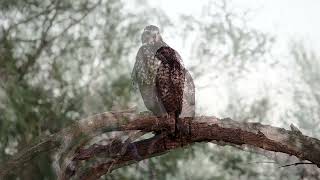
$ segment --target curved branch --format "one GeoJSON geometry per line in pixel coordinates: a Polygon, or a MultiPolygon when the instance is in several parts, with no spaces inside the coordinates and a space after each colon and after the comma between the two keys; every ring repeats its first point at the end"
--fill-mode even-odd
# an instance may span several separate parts
{"type": "MultiPolygon", "coordinates": [[[[117,160],[105,162],[90,168],[80,175],[80,179],[96,179],[105,174],[109,173],[113,170],[127,165],[135,163],[143,159],[161,155],[175,149],[188,146],[196,142],[217,142],[218,145],[224,142],[230,145],[240,146],[245,145],[275,152],[281,152],[286,154],[295,156],[302,160],[307,160],[320,167],[320,140],[305,136],[299,132],[286,130],[282,128],[273,127],[268,125],[263,125],[259,123],[242,123],[228,119],[220,119],[213,117],[198,117],[193,120],[190,118],[183,118],[183,123],[186,128],[190,125],[191,132],[189,136],[180,137],[164,136],[159,135],[152,138],[132,143],[131,148],[127,148],[126,153],[117,158],[117,155],[109,153],[114,149],[121,149],[125,144],[95,145],[79,151],[75,156],[73,161],[77,162],[91,159],[101,153],[117,160]]],[[[166,119],[160,119],[152,117],[145,119],[137,119],[122,127],[122,130],[158,131],[162,129],[166,129],[167,125],[166,119]]]]}
{"type": "Polygon", "coordinates": [[[37,156],[42,153],[56,150],[60,148],[66,149],[71,147],[68,146],[77,145],[74,141],[79,141],[84,138],[88,137],[92,137],[102,132],[117,131],[121,125],[125,124],[129,121],[135,118],[134,109],[128,109],[130,110],[120,111],[106,112],[89,117],[81,120],[69,127],[65,128],[58,132],[47,137],[42,138],[37,142],[16,154],[8,161],[2,165],[0,165],[0,179],[10,173],[14,169],[23,167],[24,165],[37,156]],[[65,143],[68,141],[68,144],[65,143]]]}
{"type": "MultiPolygon", "coordinates": [[[[178,148],[189,146],[196,142],[211,142],[221,145],[226,144],[238,147],[248,146],[275,152],[281,152],[286,154],[295,156],[302,160],[306,160],[320,167],[320,140],[303,135],[300,131],[293,130],[291,131],[258,123],[239,122],[229,119],[219,119],[215,117],[209,117],[181,118],[182,126],[182,132],[189,132],[182,135],[180,134],[175,136],[165,133],[173,125],[164,117],[145,116],[137,115],[130,110],[121,112],[109,112],[93,116],[76,123],[72,126],[64,129],[38,144],[20,153],[0,168],[0,178],[14,169],[22,166],[41,152],[56,150],[66,154],[71,154],[70,161],[65,161],[67,162],[64,175],[61,179],[67,179],[73,176],[83,179],[96,179],[105,174],[109,173],[113,170],[148,158],[161,155],[178,148]],[[76,142],[87,143],[89,146],[89,141],[78,140],[82,138],[90,139],[103,133],[112,131],[121,131],[125,132],[134,131],[141,131],[141,135],[148,132],[157,132],[156,136],[146,139],[136,140],[139,136],[134,138],[134,140],[122,142],[121,138],[115,138],[106,145],[95,144],[88,147],[76,142]],[[81,162],[101,162],[97,165],[89,166],[83,171],[80,166],[85,164],[81,162]],[[94,160],[101,155],[99,161],[94,160]],[[68,151],[71,149],[75,151],[68,151]]],[[[65,158],[60,155],[60,159],[65,158]]]]}

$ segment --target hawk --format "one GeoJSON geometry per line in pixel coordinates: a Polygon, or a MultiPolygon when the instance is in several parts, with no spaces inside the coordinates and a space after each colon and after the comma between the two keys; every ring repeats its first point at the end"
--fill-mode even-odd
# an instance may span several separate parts
{"type": "Polygon", "coordinates": [[[133,84],[137,84],[144,103],[147,109],[151,111],[154,115],[159,116],[167,115],[171,118],[176,120],[181,115],[185,117],[194,117],[195,101],[194,84],[190,73],[184,68],[181,56],[173,49],[164,42],[160,34],[159,28],[152,25],[150,25],[145,27],[141,37],[142,44],[138,51],[135,64],[132,73],[133,84]]]}

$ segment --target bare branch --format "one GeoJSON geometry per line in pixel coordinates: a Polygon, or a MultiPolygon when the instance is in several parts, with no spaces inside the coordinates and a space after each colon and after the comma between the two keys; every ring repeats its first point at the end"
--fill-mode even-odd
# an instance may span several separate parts
{"type": "MultiPolygon", "coordinates": [[[[125,154],[115,161],[107,161],[98,165],[88,169],[80,175],[80,179],[96,179],[105,174],[109,173],[113,170],[148,158],[161,155],[175,149],[188,146],[196,142],[208,142],[213,140],[217,142],[218,146],[222,142],[226,142],[230,145],[241,146],[243,145],[256,147],[270,151],[285,153],[289,155],[293,155],[303,160],[308,160],[315,164],[320,168],[320,141],[316,139],[305,136],[280,128],[273,127],[256,123],[241,123],[228,119],[220,120],[214,117],[198,117],[196,120],[191,122],[191,133],[190,137],[183,137],[184,144],[181,143],[181,137],[164,136],[162,137],[155,137],[132,143],[131,147],[135,147],[141,159],[136,159],[135,153],[133,148],[129,148],[125,154]]],[[[96,156],[101,152],[105,156],[114,158],[118,156],[115,153],[111,154],[112,150],[110,149],[120,149],[123,144],[95,145],[87,149],[80,150],[73,160],[78,161],[88,160],[96,156]]],[[[123,127],[123,129],[138,129],[146,131],[157,129],[163,129],[165,125],[165,121],[164,119],[159,122],[159,120],[150,118],[148,121],[145,119],[138,119],[123,127]],[[153,128],[147,128],[152,124],[157,124],[157,126],[153,126],[153,128]]],[[[184,118],[184,122],[186,126],[191,119],[189,118],[184,118]]]]}
{"type": "Polygon", "coordinates": [[[251,147],[264,150],[283,153],[295,156],[303,161],[306,160],[320,167],[320,140],[306,136],[300,133],[258,123],[240,122],[234,121],[230,119],[219,119],[215,117],[197,117],[193,119],[188,117],[180,119],[183,124],[183,128],[190,129],[189,133],[182,136],[180,135],[173,136],[166,133],[171,126],[170,121],[163,117],[145,116],[137,115],[130,110],[121,112],[109,112],[97,115],[80,121],[72,126],[65,129],[36,145],[20,153],[2,167],[0,171],[0,177],[21,166],[42,152],[60,149],[59,157],[62,159],[62,177],[59,179],[67,179],[73,176],[82,179],[96,179],[105,174],[112,172],[112,170],[152,157],[161,155],[178,148],[187,147],[196,142],[208,142],[215,143],[219,145],[229,145],[237,147],[251,147]],[[123,142],[119,137],[112,139],[107,145],[97,144],[90,145],[90,139],[103,133],[112,131],[120,131],[124,132],[135,131],[142,131],[139,135],[129,136],[130,139],[123,142]],[[148,132],[157,132],[156,136],[145,139],[136,139],[148,132]],[[101,164],[90,166],[83,171],[81,167],[84,163],[93,161],[101,164]],[[85,141],[80,140],[85,136],[85,141]],[[64,162],[64,158],[69,159],[64,162]]]}

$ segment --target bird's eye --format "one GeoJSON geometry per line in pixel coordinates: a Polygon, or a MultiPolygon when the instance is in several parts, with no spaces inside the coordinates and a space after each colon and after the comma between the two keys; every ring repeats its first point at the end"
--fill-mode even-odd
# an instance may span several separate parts
{"type": "Polygon", "coordinates": [[[151,34],[150,31],[145,31],[144,35],[145,34],[146,35],[150,35],[151,34]]]}

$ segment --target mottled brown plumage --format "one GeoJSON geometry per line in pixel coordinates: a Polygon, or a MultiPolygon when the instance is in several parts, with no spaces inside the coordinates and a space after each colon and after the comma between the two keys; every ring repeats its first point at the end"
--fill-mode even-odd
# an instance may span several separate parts
{"type": "Polygon", "coordinates": [[[157,72],[155,82],[156,80],[156,89],[158,93],[158,97],[162,103],[168,115],[173,117],[177,119],[181,113],[182,109],[183,97],[183,93],[185,77],[185,72],[180,60],[173,49],[169,47],[162,47],[157,51],[156,56],[161,62],[157,72]]]}
{"type": "Polygon", "coordinates": [[[147,109],[151,111],[155,116],[160,116],[166,113],[164,108],[159,100],[157,95],[157,91],[155,85],[155,78],[160,62],[155,56],[156,53],[159,48],[167,45],[163,42],[159,32],[159,29],[155,26],[146,26],[141,36],[142,46],[140,47],[136,57],[136,61],[133,69],[132,76],[133,82],[138,85],[139,90],[145,105],[147,109]]]}
{"type": "Polygon", "coordinates": [[[194,84],[190,73],[184,68],[181,57],[177,52],[166,44],[160,36],[159,29],[155,26],[150,25],[145,28],[141,38],[143,44],[140,48],[137,54],[135,63],[132,74],[133,82],[137,84],[144,102],[148,110],[152,111],[154,115],[161,116],[168,115],[172,118],[177,119],[181,113],[185,117],[193,117],[195,113],[195,97],[194,84]]]}

